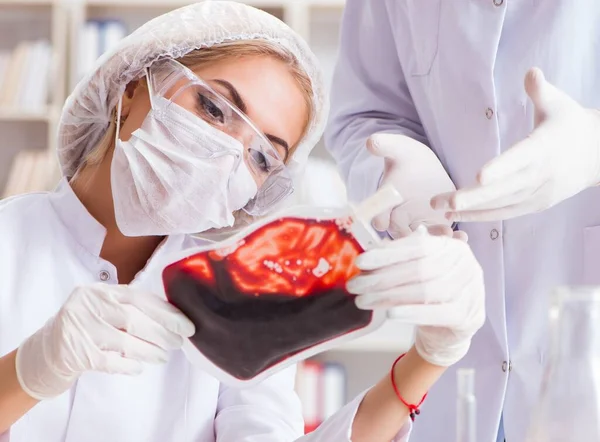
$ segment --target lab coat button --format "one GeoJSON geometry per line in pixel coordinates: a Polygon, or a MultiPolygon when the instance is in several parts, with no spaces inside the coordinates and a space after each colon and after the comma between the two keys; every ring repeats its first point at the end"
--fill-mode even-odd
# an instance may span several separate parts
{"type": "Polygon", "coordinates": [[[99,277],[101,281],[105,282],[109,280],[110,279],[110,275],[109,272],[105,271],[102,271],[99,273],[99,277]]]}
{"type": "Polygon", "coordinates": [[[493,118],[494,113],[493,109],[489,108],[487,108],[485,114],[487,119],[489,120],[493,118]]]}
{"type": "Polygon", "coordinates": [[[490,238],[493,240],[495,240],[499,238],[499,231],[496,229],[492,229],[490,232],[490,238]]]}
{"type": "Polygon", "coordinates": [[[512,371],[512,362],[510,361],[504,361],[502,365],[502,370],[503,372],[512,371]]]}
{"type": "Polygon", "coordinates": [[[501,6],[504,2],[504,0],[493,0],[493,4],[498,7],[499,6],[501,6]]]}

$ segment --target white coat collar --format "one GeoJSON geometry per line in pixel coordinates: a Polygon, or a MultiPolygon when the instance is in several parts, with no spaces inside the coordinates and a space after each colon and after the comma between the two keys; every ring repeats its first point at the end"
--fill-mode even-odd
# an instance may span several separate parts
{"type": "Polygon", "coordinates": [[[62,178],[56,189],[50,196],[50,201],[56,213],[61,220],[66,229],[84,249],[95,256],[99,256],[106,234],[106,230],[104,226],[97,221],[88,211],[76,195],[66,178],[62,178]]]}
{"type": "MultiPolygon", "coordinates": [[[[56,189],[50,196],[50,201],[57,215],[69,233],[81,247],[94,256],[99,256],[106,236],[106,228],[96,220],[89,212],[74,192],[67,179],[63,178],[59,183],[56,189]]],[[[183,246],[186,235],[172,235],[162,242],[154,253],[152,258],[179,249],[183,246]]]]}

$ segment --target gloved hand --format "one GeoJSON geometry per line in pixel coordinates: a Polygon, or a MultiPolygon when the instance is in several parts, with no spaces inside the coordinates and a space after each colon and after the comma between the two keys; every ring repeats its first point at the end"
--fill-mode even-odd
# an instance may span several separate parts
{"type": "Polygon", "coordinates": [[[24,391],[35,399],[42,400],[54,397],[69,389],[83,372],[92,370],[110,373],[137,375],[142,371],[142,363],[162,363],[167,361],[168,350],[181,348],[184,338],[194,334],[194,324],[176,308],[153,294],[138,292],[127,286],[96,284],[75,289],[57,314],[18,348],[16,358],[16,371],[19,382],[24,391]]]}
{"type": "Polygon", "coordinates": [[[411,138],[403,135],[384,133],[379,133],[370,137],[367,143],[368,150],[374,155],[385,158],[385,168],[380,185],[392,184],[404,198],[404,202],[400,205],[391,210],[386,211],[374,218],[373,225],[378,231],[387,231],[392,237],[396,238],[408,235],[420,225],[425,225],[431,233],[442,234],[451,234],[451,222],[444,217],[444,213],[432,209],[430,202],[431,198],[439,193],[455,191],[455,187],[439,160],[430,148],[411,138]]]}
{"type": "Polygon", "coordinates": [[[448,210],[447,217],[453,221],[486,221],[503,220],[541,211],[551,207],[583,190],[600,182],[600,111],[584,108],[559,89],[546,81],[541,70],[533,68],[525,76],[525,88],[535,107],[535,128],[527,138],[521,141],[483,167],[477,178],[479,186],[435,197],[432,201],[432,207],[448,210]]]}
{"type": "Polygon", "coordinates": [[[459,361],[468,351],[472,336],[485,322],[485,306],[483,272],[466,242],[460,239],[460,233],[451,236],[433,236],[420,227],[416,232],[407,237],[387,242],[383,247],[368,250],[356,259],[356,265],[364,272],[347,282],[348,291],[357,295],[356,304],[360,309],[389,309],[388,315],[393,319],[417,326],[415,345],[417,351],[424,360],[439,366],[449,366],[459,361]]]}

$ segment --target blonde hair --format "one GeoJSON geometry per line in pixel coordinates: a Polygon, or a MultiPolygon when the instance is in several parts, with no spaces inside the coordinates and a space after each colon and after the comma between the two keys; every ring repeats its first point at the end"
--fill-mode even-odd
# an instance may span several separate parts
{"type": "MultiPolygon", "coordinates": [[[[248,40],[223,43],[212,47],[194,50],[176,61],[191,69],[194,69],[210,63],[253,56],[271,57],[281,61],[287,65],[291,73],[297,82],[303,94],[308,111],[306,117],[303,133],[301,139],[305,136],[313,116],[313,90],[310,78],[308,76],[292,53],[278,44],[265,40],[248,40]]],[[[106,154],[113,145],[116,133],[116,109],[113,109],[109,124],[103,136],[95,148],[90,151],[83,161],[82,166],[98,164],[103,160],[106,154]]],[[[290,158],[297,146],[290,146],[290,158]]]]}

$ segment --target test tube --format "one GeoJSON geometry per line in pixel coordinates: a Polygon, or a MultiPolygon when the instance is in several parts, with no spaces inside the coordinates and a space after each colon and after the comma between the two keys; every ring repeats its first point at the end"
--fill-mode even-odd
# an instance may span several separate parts
{"type": "Polygon", "coordinates": [[[476,442],[476,400],[474,392],[475,376],[475,369],[458,369],[457,374],[458,393],[457,400],[457,422],[456,429],[457,433],[456,438],[456,442],[476,442]]]}

